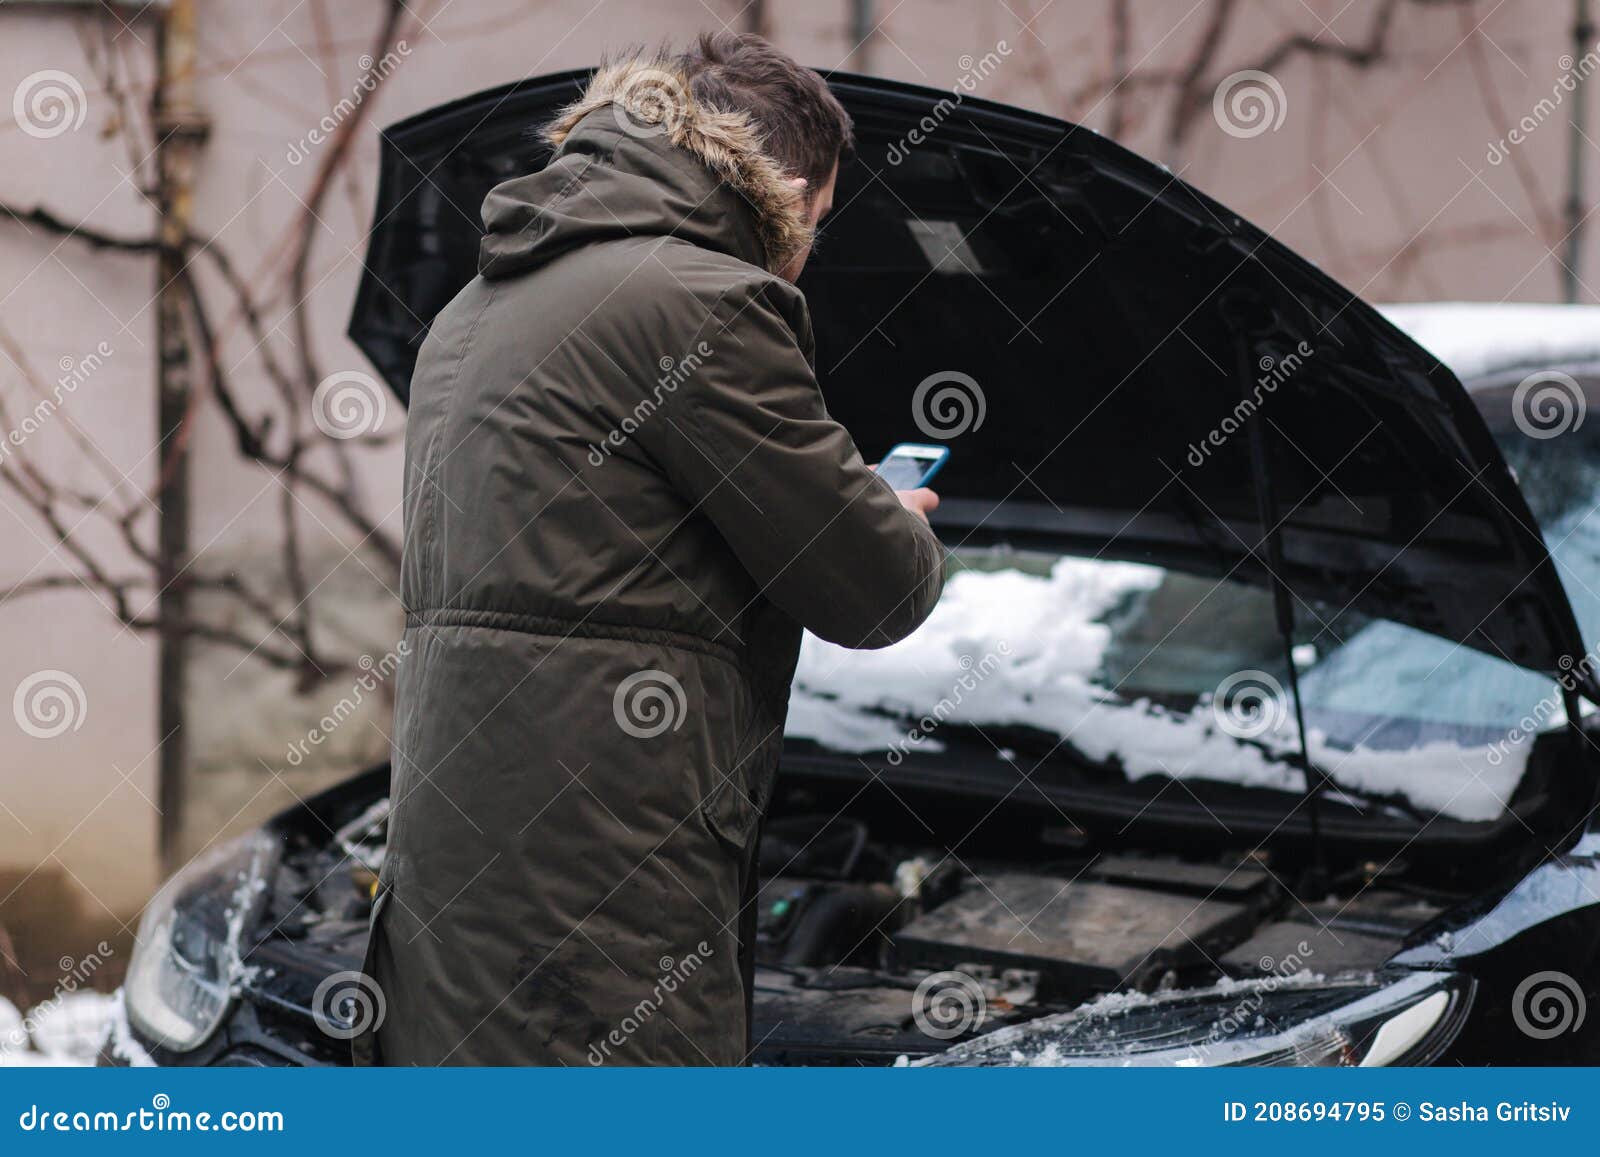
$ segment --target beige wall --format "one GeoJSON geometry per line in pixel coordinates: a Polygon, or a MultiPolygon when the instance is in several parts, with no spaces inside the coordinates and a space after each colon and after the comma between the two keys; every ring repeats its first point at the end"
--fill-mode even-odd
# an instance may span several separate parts
{"type": "MultiPolygon", "coordinates": [[[[1312,257],[1353,288],[1375,298],[1555,299],[1567,141],[1566,107],[1536,125],[1510,161],[1489,164],[1488,147],[1555,88],[1568,47],[1568,3],[1527,0],[1455,5],[1401,1],[1384,35],[1379,0],[1252,0],[1235,4],[1192,88],[1199,110],[1178,144],[1169,139],[1174,108],[1219,4],[1132,0],[1124,56],[1135,76],[1113,92],[1116,3],[1027,0],[881,0],[882,25],[863,46],[851,43],[847,3],[792,0],[767,4],[772,35],[808,64],[853,67],[949,89],[977,57],[1002,57],[977,94],[1076,118],[1122,136],[1312,257]],[[1223,132],[1210,109],[1216,81],[1234,70],[1272,61],[1285,111],[1281,128],[1246,140],[1223,132]],[[1323,50],[1274,53],[1292,35],[1316,38],[1323,50]]],[[[0,699],[38,670],[61,669],[80,681],[88,707],[79,727],[51,740],[31,737],[0,713],[0,867],[68,873],[89,911],[130,915],[154,882],[155,647],[148,635],[116,627],[98,595],[72,588],[0,602],[0,699]]],[[[219,0],[202,5],[200,101],[214,126],[197,174],[195,219],[258,293],[268,348],[289,361],[297,351],[283,259],[323,151],[291,164],[290,149],[356,85],[383,8],[376,0],[219,0]]],[[[0,392],[14,418],[31,402],[27,369],[47,381],[106,341],[113,352],[13,457],[43,464],[69,490],[134,508],[154,481],[152,259],[95,250],[42,228],[0,221],[0,392]]],[[[316,219],[309,277],[312,348],[323,373],[368,368],[343,335],[374,187],[375,125],[516,77],[592,63],[602,49],[675,36],[737,17],[741,5],[713,0],[522,2],[412,0],[400,33],[407,47],[397,70],[365,104],[363,131],[316,219]]],[[[94,6],[0,6],[0,98],[43,69],[65,70],[84,86],[84,125],[44,140],[0,119],[0,201],[124,236],[148,235],[154,215],[126,174],[139,162],[157,28],[147,17],[127,25],[94,6]]],[[[306,687],[227,648],[201,647],[192,678],[194,780],[188,838],[194,848],[382,755],[387,711],[381,692],[297,769],[284,755],[352,686],[349,674],[306,687]]],[[[203,406],[195,423],[195,543],[206,566],[270,578],[282,564],[280,483],[239,458],[215,405],[203,406]]],[[[379,657],[397,632],[392,575],[317,498],[302,494],[297,507],[320,631],[331,651],[379,657]]],[[[0,586],[75,567],[43,521],[10,491],[0,491],[0,586]]],[[[232,380],[249,406],[269,407],[274,395],[254,340],[213,270],[202,272],[232,380]]],[[[349,455],[361,501],[389,534],[397,534],[398,449],[394,441],[349,455]]],[[[93,517],[81,533],[113,569],[137,568],[137,560],[93,517]]],[[[262,626],[222,601],[212,611],[248,632],[262,626]]],[[[1600,253],[1589,243],[1584,279],[1600,280],[1600,253]]],[[[381,432],[397,435],[403,416],[392,410],[381,432]]]]}

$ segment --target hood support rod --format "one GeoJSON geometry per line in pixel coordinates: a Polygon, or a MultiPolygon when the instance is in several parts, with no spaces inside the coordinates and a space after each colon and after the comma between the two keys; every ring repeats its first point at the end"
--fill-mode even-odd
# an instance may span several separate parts
{"type": "MultiPolygon", "coordinates": [[[[1328,885],[1327,865],[1320,820],[1319,797],[1329,781],[1321,769],[1312,766],[1297,670],[1293,655],[1295,618],[1291,592],[1283,576],[1284,560],[1279,510],[1268,461],[1264,419],[1259,412],[1251,412],[1245,422],[1248,437],[1256,503],[1264,540],[1251,550],[1252,556],[1264,544],[1266,556],[1264,561],[1272,592],[1277,630],[1281,638],[1300,749],[1300,761],[1305,780],[1305,796],[1312,846],[1311,867],[1302,886],[1315,899],[1328,885]]],[[[1240,399],[1250,405],[1248,390],[1255,367],[1247,339],[1241,331],[1236,341],[1240,399]]]]}

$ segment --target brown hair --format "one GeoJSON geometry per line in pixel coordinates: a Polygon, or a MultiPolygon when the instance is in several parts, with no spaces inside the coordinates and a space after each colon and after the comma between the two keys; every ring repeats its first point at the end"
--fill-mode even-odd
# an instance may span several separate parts
{"type": "Polygon", "coordinates": [[[680,56],[678,63],[697,102],[720,111],[745,113],[763,135],[765,151],[792,175],[806,178],[810,195],[826,180],[837,160],[851,156],[854,144],[852,120],[818,72],[800,65],[759,35],[725,32],[703,33],[694,47],[680,56]]]}

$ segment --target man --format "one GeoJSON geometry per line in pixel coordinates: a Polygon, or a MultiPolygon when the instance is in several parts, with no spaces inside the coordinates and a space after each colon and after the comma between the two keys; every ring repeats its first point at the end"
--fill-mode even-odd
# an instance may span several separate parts
{"type": "Polygon", "coordinates": [[[385,1064],[740,1064],[747,1058],[755,838],[774,778],[801,628],[848,647],[880,647],[904,637],[926,618],[942,587],[942,552],[925,519],[938,500],[927,490],[896,493],[875,475],[825,409],[812,370],[812,334],[798,276],[852,140],[850,119],[819,78],[754,36],[711,35],[684,56],[631,60],[606,67],[546,131],[556,155],[545,170],[500,184],[486,199],[479,276],[437,317],[417,362],[407,434],[403,594],[411,652],[399,678],[388,852],[375,901],[367,971],[386,999],[386,1020],[357,1053],[385,1064]]]}

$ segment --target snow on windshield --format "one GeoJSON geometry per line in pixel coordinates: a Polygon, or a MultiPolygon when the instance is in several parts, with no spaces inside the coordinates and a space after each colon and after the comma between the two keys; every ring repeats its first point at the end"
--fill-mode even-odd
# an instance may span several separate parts
{"type": "MultiPolygon", "coordinates": [[[[1133,780],[1153,775],[1210,780],[1295,792],[1304,790],[1303,772],[1275,757],[1299,746],[1291,713],[1247,743],[1224,731],[1204,694],[1185,711],[1109,687],[1099,675],[1114,633],[1106,621],[1113,609],[1160,586],[1168,573],[1154,566],[1063,557],[1039,575],[1017,567],[955,572],[930,619],[906,641],[878,651],[850,651],[807,635],[800,655],[786,734],[847,753],[890,752],[891,763],[908,753],[941,751],[941,727],[1028,727],[1056,736],[1085,758],[1120,769],[1133,780]]],[[[1501,815],[1525,768],[1528,742],[1493,745],[1425,732],[1416,743],[1380,748],[1359,742],[1363,732],[1334,738],[1311,723],[1308,736],[1311,757],[1338,786],[1369,797],[1400,796],[1419,810],[1469,822],[1501,815]]],[[[1313,665],[1306,675],[1308,708],[1318,686],[1313,665]]],[[[1017,757],[1019,770],[1030,772],[1037,758],[1017,757]]]]}

